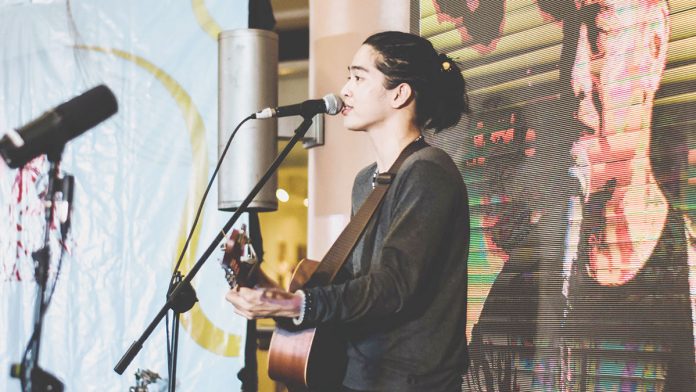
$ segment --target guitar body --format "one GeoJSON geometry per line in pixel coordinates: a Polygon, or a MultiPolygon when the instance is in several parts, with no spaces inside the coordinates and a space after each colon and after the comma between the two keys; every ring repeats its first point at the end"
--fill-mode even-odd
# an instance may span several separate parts
{"type": "MultiPolygon", "coordinates": [[[[303,390],[314,391],[335,391],[340,387],[345,373],[346,360],[345,353],[345,343],[331,327],[324,326],[299,330],[287,329],[277,325],[271,339],[269,351],[269,375],[272,379],[286,384],[291,391],[303,390]]],[[[288,290],[292,292],[302,288],[316,270],[320,263],[306,259],[301,261],[296,269],[288,290]]]]}

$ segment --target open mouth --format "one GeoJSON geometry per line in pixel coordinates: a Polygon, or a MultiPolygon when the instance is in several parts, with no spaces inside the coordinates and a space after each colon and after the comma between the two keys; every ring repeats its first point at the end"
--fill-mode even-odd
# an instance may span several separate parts
{"type": "Polygon", "coordinates": [[[346,115],[353,109],[353,107],[348,105],[344,105],[343,109],[341,110],[341,114],[345,116],[346,115]]]}

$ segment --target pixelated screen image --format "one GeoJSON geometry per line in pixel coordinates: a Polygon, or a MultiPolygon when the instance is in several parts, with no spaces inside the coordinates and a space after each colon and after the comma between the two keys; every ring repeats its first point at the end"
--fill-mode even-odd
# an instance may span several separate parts
{"type": "Polygon", "coordinates": [[[456,127],[427,136],[429,142],[446,150],[456,161],[469,190],[472,224],[469,274],[467,339],[470,343],[470,367],[463,383],[466,391],[695,391],[694,321],[696,298],[696,21],[696,0],[412,0],[412,31],[430,40],[439,52],[448,54],[462,68],[473,112],[456,127]]]}

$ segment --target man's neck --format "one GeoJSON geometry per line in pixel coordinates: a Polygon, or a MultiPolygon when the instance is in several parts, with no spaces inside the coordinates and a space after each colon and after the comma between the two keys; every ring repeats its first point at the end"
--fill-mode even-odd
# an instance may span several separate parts
{"type": "Polygon", "coordinates": [[[376,159],[379,172],[387,171],[396,160],[403,149],[420,136],[420,131],[415,125],[406,123],[395,122],[392,124],[384,124],[384,126],[367,131],[376,152],[376,159]]]}

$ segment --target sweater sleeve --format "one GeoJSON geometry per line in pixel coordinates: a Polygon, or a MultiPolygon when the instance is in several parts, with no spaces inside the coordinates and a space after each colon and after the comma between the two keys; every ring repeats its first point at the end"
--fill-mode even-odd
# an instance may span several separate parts
{"type": "Polygon", "coordinates": [[[304,315],[307,323],[346,322],[356,321],[368,317],[382,317],[395,314],[407,308],[419,294],[419,290],[439,261],[435,257],[447,230],[451,229],[458,205],[458,198],[462,197],[458,183],[452,179],[452,174],[436,163],[428,160],[417,160],[403,170],[395,182],[391,211],[382,212],[390,215],[391,223],[384,238],[382,249],[376,253],[381,260],[371,260],[372,269],[367,274],[345,282],[328,286],[306,289],[314,304],[311,310],[304,315]]]}

